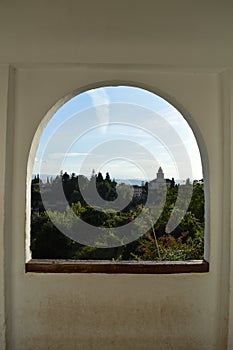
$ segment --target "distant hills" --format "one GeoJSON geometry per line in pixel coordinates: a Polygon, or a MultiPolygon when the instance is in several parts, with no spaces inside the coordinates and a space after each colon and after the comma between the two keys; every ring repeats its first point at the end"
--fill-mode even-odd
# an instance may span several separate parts
{"type": "MultiPolygon", "coordinates": [[[[131,185],[131,186],[136,185],[141,186],[142,182],[144,182],[144,183],[149,180],[143,179],[124,179],[116,178],[115,180],[119,185],[119,183],[123,183],[131,185]]],[[[45,183],[47,182],[47,178],[52,179],[50,178],[55,179],[57,175],[45,174],[40,174],[40,178],[44,184],[45,183]]],[[[178,184],[184,184],[185,182],[185,180],[175,180],[175,183],[178,184]]],[[[32,177],[33,180],[36,175],[37,174],[35,174],[33,174],[32,177]]]]}

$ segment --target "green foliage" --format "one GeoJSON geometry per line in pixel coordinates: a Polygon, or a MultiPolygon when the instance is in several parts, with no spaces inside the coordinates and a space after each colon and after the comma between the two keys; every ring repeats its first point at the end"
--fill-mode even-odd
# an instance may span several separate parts
{"type": "MultiPolygon", "coordinates": [[[[38,175],[32,182],[32,209],[31,232],[31,249],[33,258],[80,259],[135,260],[149,260],[153,261],[203,259],[204,247],[204,186],[203,181],[194,181],[191,201],[185,214],[176,205],[179,186],[173,184],[167,191],[165,202],[163,204],[164,194],[162,189],[155,190],[150,209],[144,207],[148,184],[145,187],[142,198],[134,198],[126,208],[120,211],[112,210],[99,210],[88,205],[83,198],[78,184],[87,190],[94,180],[97,190],[102,198],[109,201],[114,200],[117,196],[116,188],[125,199],[133,195],[128,185],[117,186],[116,182],[110,178],[107,172],[105,180],[100,172],[95,176],[94,170],[90,180],[81,175],[62,173],[56,179],[48,181],[44,189],[43,197],[46,198],[47,191],[52,201],[59,202],[59,186],[63,186],[67,202],[78,217],[90,224],[98,227],[109,228],[106,234],[99,242],[99,246],[108,243],[109,239],[120,246],[116,248],[101,248],[84,246],[70,239],[61,233],[52,221],[58,223],[59,227],[72,228],[74,224],[74,220],[70,210],[56,210],[45,211],[41,200],[40,187],[41,182],[38,175]],[[135,220],[135,228],[140,232],[145,232],[144,236],[128,244],[124,244],[124,239],[114,236],[113,228],[122,226],[135,220]],[[175,221],[179,218],[179,223],[171,233],[167,227],[168,220],[175,221]]],[[[184,193],[190,191],[190,180],[181,188],[184,193]]],[[[185,195],[180,204],[187,206],[185,195]]],[[[129,236],[136,232],[128,232],[129,236]]]]}
{"type": "Polygon", "coordinates": [[[49,218],[48,213],[44,212],[35,216],[32,221],[31,232],[31,244],[32,258],[37,258],[41,259],[46,258],[63,259],[72,258],[74,255],[74,251],[79,248],[80,245],[71,240],[60,232],[54,225],[49,218]]]}
{"type": "Polygon", "coordinates": [[[175,239],[175,237],[169,234],[163,236],[158,239],[158,247],[156,244],[154,238],[148,235],[145,239],[141,240],[137,248],[137,252],[132,256],[137,260],[162,261],[175,261],[194,260],[203,259],[204,243],[204,238],[202,232],[197,232],[194,238],[188,237],[186,233],[182,234],[179,238],[175,239]]]}

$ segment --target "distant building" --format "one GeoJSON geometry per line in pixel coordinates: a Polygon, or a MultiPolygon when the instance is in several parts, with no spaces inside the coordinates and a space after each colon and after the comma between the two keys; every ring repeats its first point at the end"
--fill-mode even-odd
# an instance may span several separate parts
{"type": "Polygon", "coordinates": [[[142,196],[143,188],[143,186],[135,185],[133,185],[133,191],[134,189],[133,197],[137,197],[137,198],[142,196]]]}
{"type": "Polygon", "coordinates": [[[169,188],[171,185],[172,180],[164,178],[164,173],[161,167],[159,167],[157,174],[157,178],[149,182],[149,187],[151,190],[155,190],[162,186],[163,185],[167,185],[169,188]]]}
{"type": "MultiPolygon", "coordinates": [[[[156,179],[154,179],[150,181],[148,187],[149,185],[150,190],[155,190],[159,188],[163,185],[167,185],[169,187],[171,186],[172,180],[164,178],[164,173],[161,167],[159,167],[156,179]]],[[[133,186],[134,194],[133,192],[133,197],[137,197],[137,198],[142,196],[144,187],[145,187],[144,184],[142,186],[136,185],[133,186]]]]}

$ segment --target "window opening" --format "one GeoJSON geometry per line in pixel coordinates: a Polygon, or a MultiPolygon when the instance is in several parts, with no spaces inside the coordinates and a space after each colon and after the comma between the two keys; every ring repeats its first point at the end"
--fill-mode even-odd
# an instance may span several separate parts
{"type": "MultiPolygon", "coordinates": [[[[89,90],[74,97],[57,110],[43,131],[37,151],[32,173],[31,192],[31,222],[30,247],[33,261],[39,263],[43,259],[53,259],[59,264],[61,259],[73,260],[72,267],[79,261],[91,262],[95,271],[106,272],[106,262],[111,262],[111,266],[148,265],[172,262],[173,266],[177,266],[177,262],[186,262],[185,272],[192,263],[201,266],[204,258],[205,202],[203,174],[199,149],[191,128],[178,110],[161,97],[141,88],[126,86],[108,86],[89,90]]],[[[89,268],[80,270],[91,272],[89,268]]]]}

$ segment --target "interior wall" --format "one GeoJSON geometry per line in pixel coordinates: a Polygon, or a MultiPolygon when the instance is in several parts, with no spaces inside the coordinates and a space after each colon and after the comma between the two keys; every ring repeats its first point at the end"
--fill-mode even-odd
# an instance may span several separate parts
{"type": "Polygon", "coordinates": [[[50,349],[230,349],[232,344],[232,286],[231,225],[230,211],[232,162],[231,157],[232,73],[230,69],[233,55],[232,41],[233,25],[231,18],[232,5],[228,2],[199,1],[193,2],[181,1],[175,2],[149,1],[147,6],[129,0],[115,4],[103,1],[93,4],[76,1],[34,2],[24,0],[20,2],[2,2],[0,14],[0,116],[1,120],[0,139],[0,160],[2,165],[0,176],[0,348],[13,350],[50,349]],[[44,115],[58,100],[74,90],[104,81],[133,81],[161,94],[180,109],[187,117],[203,150],[203,159],[209,184],[210,244],[210,272],[201,274],[149,275],[61,274],[25,274],[25,222],[27,161],[33,137],[44,115]]]}
{"type": "Polygon", "coordinates": [[[184,0],[171,1],[157,0],[147,0],[146,4],[140,1],[129,0],[114,2],[105,0],[93,1],[69,0],[65,2],[61,0],[42,1],[38,2],[28,0],[16,1],[7,1],[1,0],[0,25],[1,62],[8,63],[75,63],[101,63],[154,64],[173,66],[225,67],[232,66],[233,51],[232,44],[233,29],[232,16],[233,6],[231,1],[205,0],[188,1],[184,0]]]}
{"type": "Polygon", "coordinates": [[[7,118],[7,108],[8,86],[8,67],[3,65],[0,69],[0,118],[1,122],[0,135],[0,162],[1,166],[0,169],[0,345],[4,350],[5,346],[5,335],[6,325],[5,302],[5,270],[4,272],[5,264],[5,254],[4,247],[5,243],[4,238],[4,230],[5,212],[4,208],[5,194],[5,175],[6,145],[6,140],[7,118]]]}
{"type": "Polygon", "coordinates": [[[223,345],[225,340],[218,330],[225,321],[219,314],[222,307],[219,288],[222,280],[222,243],[219,234],[223,219],[219,209],[221,205],[222,182],[217,181],[221,175],[219,164],[223,167],[222,156],[222,131],[220,117],[220,81],[218,73],[195,73],[186,71],[180,71],[152,69],[145,71],[136,67],[132,69],[119,65],[114,68],[104,67],[100,70],[96,67],[88,66],[35,68],[18,65],[13,72],[14,96],[14,111],[9,117],[14,127],[14,135],[12,139],[12,152],[9,156],[13,165],[13,172],[18,176],[13,176],[10,185],[12,193],[8,209],[11,223],[8,235],[9,247],[7,262],[9,271],[7,304],[10,309],[8,316],[7,342],[10,349],[21,349],[30,348],[43,349],[47,345],[50,349],[79,348],[90,349],[94,347],[103,349],[124,347],[130,349],[153,348],[155,342],[159,349],[197,348],[208,349],[216,348],[219,342],[223,345]],[[26,178],[28,157],[33,137],[44,115],[62,97],[76,89],[82,89],[92,83],[96,85],[102,81],[115,81],[116,77],[120,80],[135,82],[135,85],[142,85],[165,96],[182,111],[193,127],[203,152],[203,164],[210,189],[210,229],[211,235],[210,272],[206,274],[164,275],[120,275],[60,275],[24,273],[25,255],[24,251],[25,237],[26,178]],[[209,165],[205,153],[205,148],[208,155],[209,165]],[[208,132],[211,123],[211,133],[208,132]]]}

